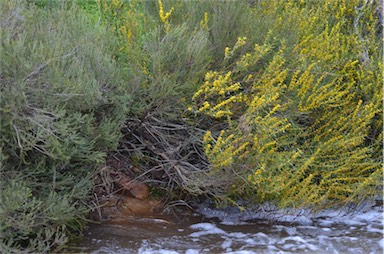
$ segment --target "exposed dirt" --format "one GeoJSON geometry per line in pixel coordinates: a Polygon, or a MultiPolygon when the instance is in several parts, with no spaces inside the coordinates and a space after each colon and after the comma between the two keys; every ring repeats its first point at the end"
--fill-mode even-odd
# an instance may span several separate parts
{"type": "Polygon", "coordinates": [[[217,192],[223,185],[224,179],[212,178],[209,173],[208,161],[204,154],[200,137],[205,131],[181,122],[164,122],[149,113],[140,120],[128,119],[122,130],[123,135],[117,150],[109,154],[104,165],[95,179],[94,192],[96,211],[92,214],[92,218],[103,221],[108,220],[119,220],[127,216],[148,214],[160,210],[164,203],[176,202],[185,204],[185,200],[192,200],[199,196],[217,192]],[[163,200],[155,200],[149,196],[162,196],[163,200]]]}
{"type": "Polygon", "coordinates": [[[144,183],[138,180],[136,176],[138,169],[131,166],[128,160],[119,159],[115,156],[109,156],[106,161],[106,165],[101,170],[95,181],[94,194],[97,208],[92,212],[91,217],[92,219],[100,221],[123,221],[128,219],[133,216],[147,216],[161,211],[163,207],[163,203],[158,199],[154,199],[150,197],[149,187],[144,183]]]}

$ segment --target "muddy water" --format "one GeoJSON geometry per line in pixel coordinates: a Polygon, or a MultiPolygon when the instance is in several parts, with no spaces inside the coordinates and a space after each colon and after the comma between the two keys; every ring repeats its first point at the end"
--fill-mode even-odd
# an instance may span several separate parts
{"type": "Polygon", "coordinates": [[[383,204],[364,208],[352,213],[344,211],[327,211],[313,215],[303,212],[294,215],[281,214],[273,219],[267,220],[261,217],[272,212],[254,213],[239,211],[235,209],[219,210],[206,207],[200,207],[200,212],[205,216],[197,215],[179,216],[163,215],[153,215],[149,217],[130,217],[125,222],[115,223],[104,223],[97,225],[90,225],[86,232],[83,240],[72,244],[71,252],[100,253],[184,253],[188,254],[199,253],[349,253],[357,254],[374,253],[383,253],[383,204]]]}

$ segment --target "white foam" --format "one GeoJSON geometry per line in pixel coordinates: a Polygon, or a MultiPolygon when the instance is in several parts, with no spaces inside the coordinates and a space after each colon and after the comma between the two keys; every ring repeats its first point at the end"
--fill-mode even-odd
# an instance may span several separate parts
{"type": "MultiPolygon", "coordinates": [[[[173,250],[165,249],[159,244],[154,244],[149,242],[149,240],[143,240],[139,249],[138,248],[138,253],[141,254],[178,254],[178,252],[173,250]]],[[[109,253],[117,253],[115,252],[106,252],[109,253]]],[[[121,252],[124,253],[128,253],[126,252],[121,252]]],[[[129,254],[129,251],[128,252],[129,254]]]]}
{"type": "Polygon", "coordinates": [[[288,249],[295,251],[298,249],[308,249],[312,251],[316,251],[319,249],[316,246],[309,243],[308,242],[308,241],[303,238],[299,236],[290,236],[282,239],[281,242],[283,245],[284,246],[292,246],[288,249]]]}
{"type": "Polygon", "coordinates": [[[274,242],[272,238],[265,234],[261,232],[254,234],[254,241],[259,245],[268,245],[272,242],[274,242]]]}
{"type": "Polygon", "coordinates": [[[215,225],[210,223],[197,223],[199,224],[194,224],[189,227],[192,229],[199,230],[203,230],[201,231],[195,232],[190,234],[191,237],[200,237],[205,235],[216,234],[221,234],[225,235],[226,233],[225,231],[219,228],[215,225]]]}
{"type": "Polygon", "coordinates": [[[297,228],[293,227],[286,227],[285,230],[290,236],[297,234],[297,228]]]}
{"type": "Polygon", "coordinates": [[[231,246],[233,241],[229,239],[225,240],[221,245],[222,250],[223,249],[227,249],[231,246]]]}
{"type": "Polygon", "coordinates": [[[255,234],[255,236],[267,238],[269,238],[267,234],[260,232],[259,232],[255,234]]]}
{"type": "Polygon", "coordinates": [[[217,227],[217,226],[211,223],[196,223],[198,224],[194,224],[190,226],[191,229],[202,230],[200,229],[208,231],[209,230],[216,229],[217,227]]]}
{"type": "Polygon", "coordinates": [[[171,250],[163,249],[147,249],[149,250],[144,250],[137,252],[140,254],[179,254],[179,252],[171,250]]]}
{"type": "Polygon", "coordinates": [[[281,246],[282,249],[288,251],[296,251],[297,249],[297,245],[295,244],[283,244],[285,245],[281,246]]]}
{"type": "Polygon", "coordinates": [[[321,219],[323,220],[319,220],[319,225],[321,226],[328,227],[333,225],[334,223],[335,225],[335,221],[333,220],[321,219]]]}
{"type": "MultiPolygon", "coordinates": [[[[154,247],[146,246],[141,246],[141,247],[138,251],[139,254],[179,254],[179,252],[172,250],[159,248],[158,246],[154,247]]],[[[120,252],[123,253],[128,253],[126,252],[120,252]]]]}
{"type": "Polygon", "coordinates": [[[254,254],[258,253],[258,252],[247,250],[238,250],[240,251],[236,251],[226,252],[226,254],[254,254]]]}
{"type": "Polygon", "coordinates": [[[367,228],[367,232],[378,233],[384,234],[382,233],[384,233],[382,225],[380,225],[380,228],[376,227],[377,226],[368,225],[367,228]]]}
{"type": "Polygon", "coordinates": [[[247,236],[247,234],[240,232],[235,232],[233,233],[229,233],[230,238],[231,237],[240,238],[246,238],[247,236]]]}
{"type": "Polygon", "coordinates": [[[186,254],[199,254],[200,253],[199,250],[195,249],[187,249],[185,253],[186,254]]]}
{"type": "Polygon", "coordinates": [[[283,243],[289,241],[293,241],[297,243],[297,242],[301,243],[305,243],[306,242],[302,237],[298,236],[288,236],[290,237],[286,237],[281,240],[283,243]]]}

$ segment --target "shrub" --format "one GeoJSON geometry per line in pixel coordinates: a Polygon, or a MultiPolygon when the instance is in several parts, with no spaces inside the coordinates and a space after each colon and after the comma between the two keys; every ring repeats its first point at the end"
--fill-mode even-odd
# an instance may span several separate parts
{"type": "Polygon", "coordinates": [[[98,165],[104,161],[106,151],[115,149],[120,138],[120,129],[125,120],[131,104],[129,76],[114,61],[111,57],[115,43],[113,37],[102,27],[91,22],[86,14],[73,4],[61,5],[54,8],[40,7],[20,0],[14,1],[1,1],[1,77],[1,134],[1,203],[0,207],[1,235],[0,249],[5,252],[20,250],[28,252],[45,252],[49,249],[58,249],[66,243],[71,234],[82,229],[88,209],[87,202],[90,197],[92,185],[92,177],[98,165]]]}
{"type": "MultiPolygon", "coordinates": [[[[161,124],[172,122],[190,128],[188,124],[209,130],[204,137],[205,155],[209,157],[211,168],[210,172],[205,168],[192,173],[186,168],[181,187],[196,194],[207,193],[211,195],[229,198],[238,195],[259,202],[273,200],[283,205],[320,205],[354,201],[373,195],[380,184],[381,172],[378,168],[381,159],[381,90],[378,86],[382,66],[379,62],[382,56],[377,35],[379,29],[372,14],[380,6],[375,1],[361,5],[358,1],[337,0],[328,2],[320,9],[317,2],[291,1],[259,1],[251,3],[241,1],[235,5],[228,1],[209,2],[167,1],[130,2],[118,1],[100,1],[108,26],[113,28],[119,40],[118,57],[136,77],[135,108],[142,108],[134,114],[149,126],[150,139],[168,141],[170,136],[154,136],[151,116],[161,117],[161,124]],[[191,103],[190,114],[184,112],[185,102],[191,103]]],[[[191,147],[178,139],[175,146],[166,147],[167,153],[175,147],[191,147]]],[[[155,157],[162,154],[157,148],[147,152],[155,157]]],[[[144,133],[136,134],[141,139],[149,135],[144,133]]],[[[200,143],[195,140],[192,147],[199,147],[200,143]]],[[[148,148],[140,147],[138,154],[142,157],[142,150],[148,148]]],[[[190,131],[191,135],[198,135],[199,131],[190,131]]],[[[136,145],[145,143],[136,139],[136,145]]],[[[193,138],[189,136],[184,139],[189,141],[193,138]]]]}
{"type": "Polygon", "coordinates": [[[150,112],[163,117],[168,120],[178,118],[183,110],[183,106],[174,107],[178,104],[184,104],[182,98],[186,98],[193,94],[196,88],[196,84],[207,69],[211,61],[210,43],[208,37],[208,31],[201,27],[191,27],[183,22],[177,23],[172,20],[174,13],[178,11],[176,7],[171,7],[161,2],[144,2],[136,1],[126,2],[118,0],[116,1],[100,1],[100,5],[106,25],[115,31],[118,42],[116,55],[122,65],[135,76],[135,88],[133,89],[135,109],[142,109],[134,114],[141,118],[150,112]]]}
{"type": "Polygon", "coordinates": [[[238,54],[246,44],[247,37],[239,37],[233,48],[226,48],[224,52],[223,67],[206,73],[204,82],[193,97],[192,111],[206,114],[227,123],[227,127],[216,133],[207,132],[204,139],[205,150],[214,172],[221,175],[223,170],[229,174],[238,176],[227,189],[229,200],[233,195],[258,202],[273,201],[282,206],[314,206],[319,207],[350,202],[357,202],[376,195],[382,184],[381,151],[382,123],[382,81],[381,46],[372,12],[379,4],[372,2],[360,5],[359,1],[329,1],[320,9],[317,2],[277,1],[259,3],[263,7],[253,9],[268,17],[270,29],[263,42],[254,44],[254,49],[238,54]],[[291,34],[287,38],[281,35],[291,34]]]}

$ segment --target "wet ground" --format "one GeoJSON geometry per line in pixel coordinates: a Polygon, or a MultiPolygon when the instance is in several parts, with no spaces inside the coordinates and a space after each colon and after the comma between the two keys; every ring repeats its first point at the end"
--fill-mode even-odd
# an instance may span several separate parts
{"type": "Polygon", "coordinates": [[[349,253],[355,254],[376,253],[383,253],[384,242],[383,237],[383,209],[382,204],[359,207],[359,211],[330,210],[315,214],[303,210],[288,214],[290,211],[277,212],[271,217],[271,211],[253,212],[247,211],[243,212],[235,208],[225,209],[214,209],[204,205],[198,208],[199,212],[204,215],[187,215],[183,216],[161,215],[155,215],[148,217],[129,217],[126,221],[118,223],[104,223],[97,225],[90,225],[83,240],[72,244],[71,252],[96,253],[184,253],[188,254],[199,253],[349,253]],[[268,213],[269,221],[265,218],[268,213]]]}

